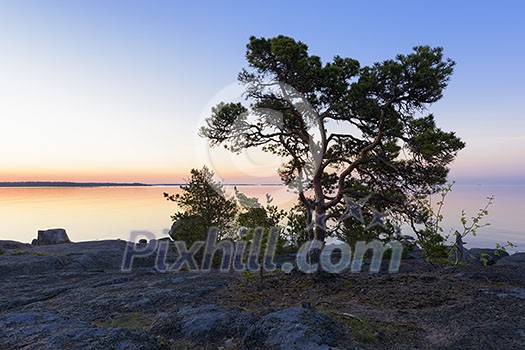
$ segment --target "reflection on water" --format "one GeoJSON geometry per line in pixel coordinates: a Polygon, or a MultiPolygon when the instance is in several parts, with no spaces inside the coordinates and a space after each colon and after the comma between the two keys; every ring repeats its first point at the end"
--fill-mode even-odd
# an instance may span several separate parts
{"type": "MultiPolygon", "coordinates": [[[[82,241],[100,239],[128,239],[131,230],[148,230],[161,238],[163,231],[171,226],[171,216],[177,209],[176,204],[165,200],[162,192],[173,194],[181,192],[178,186],[154,186],[152,187],[98,187],[84,188],[62,187],[20,188],[0,188],[0,239],[29,242],[36,237],[38,230],[50,228],[66,228],[71,241],[82,241]]],[[[284,186],[241,186],[240,190],[248,195],[264,198],[266,193],[270,193],[274,198],[274,203],[286,208],[290,207],[290,201],[293,197],[284,186]]],[[[233,194],[233,188],[227,188],[227,192],[233,194]]]]}
{"type": "Polygon", "coordinates": [[[38,229],[61,227],[66,229],[71,240],[76,241],[115,238],[127,239],[131,230],[148,230],[159,234],[170,225],[170,215],[174,209],[174,205],[166,202],[162,195],[164,188],[150,187],[105,187],[83,188],[0,188],[0,238],[5,239],[10,239],[29,242],[35,237],[38,229]]]}
{"type": "MultiPolygon", "coordinates": [[[[42,229],[60,227],[65,228],[73,241],[80,241],[100,239],[128,239],[131,230],[147,230],[161,237],[163,229],[168,229],[172,223],[170,217],[177,208],[173,202],[167,202],[163,197],[163,191],[172,194],[180,191],[178,187],[106,187],[84,188],[0,188],[0,238],[28,242],[35,238],[37,230],[42,229]]],[[[498,242],[503,243],[509,240],[519,245],[518,250],[525,251],[525,238],[522,217],[524,213],[525,186],[462,186],[456,185],[448,196],[444,208],[444,227],[447,233],[450,228],[460,228],[460,211],[465,208],[468,217],[475,215],[478,209],[486,203],[486,197],[494,194],[495,200],[487,219],[491,226],[480,229],[477,237],[466,239],[468,246],[492,247],[498,242]]],[[[286,209],[292,205],[294,196],[282,186],[244,186],[238,188],[246,194],[264,199],[266,193],[270,193],[274,198],[274,203],[286,209]]],[[[227,189],[232,192],[232,188],[227,189]]]]}

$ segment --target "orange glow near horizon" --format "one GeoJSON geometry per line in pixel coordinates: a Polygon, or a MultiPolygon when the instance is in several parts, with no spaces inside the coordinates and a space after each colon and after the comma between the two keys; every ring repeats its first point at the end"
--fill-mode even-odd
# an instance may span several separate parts
{"type": "MultiPolygon", "coordinates": [[[[44,171],[46,170],[28,172],[4,171],[0,174],[0,182],[18,182],[31,181],[54,182],[104,182],[127,183],[165,184],[174,183],[184,183],[190,176],[190,168],[173,172],[167,172],[136,170],[119,171],[115,170],[111,171],[92,170],[80,171],[44,171]]],[[[249,177],[242,174],[237,174],[225,172],[221,172],[220,176],[216,176],[217,180],[227,183],[280,183],[279,176],[257,178],[249,177]]]]}
{"type": "Polygon", "coordinates": [[[177,183],[187,176],[184,172],[154,172],[141,170],[121,171],[116,170],[108,171],[102,171],[98,169],[80,171],[80,170],[57,170],[55,171],[44,170],[27,172],[12,171],[8,172],[4,171],[0,174],[0,181],[5,182],[40,181],[47,181],[51,182],[58,181],[81,182],[130,182],[153,183],[177,183]]]}
{"type": "MultiPolygon", "coordinates": [[[[55,157],[53,164],[42,162],[29,165],[8,163],[0,173],[0,182],[46,181],[53,182],[59,181],[78,182],[100,182],[161,184],[184,183],[190,176],[190,169],[195,168],[200,169],[205,163],[216,174],[215,178],[224,183],[273,184],[281,182],[277,172],[281,159],[255,152],[236,155],[220,150],[202,155],[201,159],[188,159],[191,152],[181,152],[174,154],[171,161],[143,161],[149,158],[146,154],[134,162],[99,160],[83,163],[79,160],[68,163],[55,157]]],[[[468,147],[460,153],[451,166],[450,178],[456,180],[479,178],[495,179],[502,182],[511,178],[519,179],[523,177],[523,167],[520,162],[522,149],[518,147],[510,148],[506,153],[505,157],[498,156],[499,149],[493,145],[490,147],[485,144],[473,143],[473,147],[468,147]],[[492,160],[489,164],[484,160],[488,157],[492,160]]]]}

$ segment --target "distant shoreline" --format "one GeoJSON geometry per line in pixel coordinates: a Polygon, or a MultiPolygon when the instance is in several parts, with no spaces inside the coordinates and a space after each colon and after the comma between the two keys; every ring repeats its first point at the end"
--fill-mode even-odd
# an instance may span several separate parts
{"type": "MultiPolygon", "coordinates": [[[[186,186],[186,183],[162,184],[129,183],[94,182],[57,182],[35,181],[28,181],[24,182],[0,182],[0,188],[17,188],[40,187],[139,187],[172,186],[186,186]]],[[[230,187],[233,186],[283,186],[283,184],[245,184],[247,183],[237,184],[234,183],[230,184],[225,183],[222,185],[230,187]]]]}
{"type": "Polygon", "coordinates": [[[0,182],[0,187],[131,187],[148,186],[152,186],[152,185],[140,183],[123,183],[89,182],[50,182],[30,181],[28,182],[0,182]]]}

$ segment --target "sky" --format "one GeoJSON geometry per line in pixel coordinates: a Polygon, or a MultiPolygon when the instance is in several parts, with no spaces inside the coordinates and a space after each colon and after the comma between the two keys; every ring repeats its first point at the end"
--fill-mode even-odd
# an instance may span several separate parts
{"type": "Polygon", "coordinates": [[[220,178],[227,182],[275,182],[279,159],[248,152],[235,159],[227,152],[209,151],[197,132],[213,105],[221,101],[238,99],[241,91],[236,82],[237,73],[246,66],[244,56],[249,36],[271,37],[282,34],[307,43],[311,53],[319,56],[326,62],[336,55],[355,58],[365,65],[392,58],[399,53],[409,53],[417,45],[443,46],[445,54],[456,62],[455,72],[441,100],[430,108],[442,130],[455,131],[468,144],[451,167],[450,179],[460,183],[525,184],[525,39],[525,5],[518,1],[272,1],[53,1],[1,0],[0,8],[0,181],[95,181],[177,183],[188,177],[189,170],[210,162],[220,178]]]}

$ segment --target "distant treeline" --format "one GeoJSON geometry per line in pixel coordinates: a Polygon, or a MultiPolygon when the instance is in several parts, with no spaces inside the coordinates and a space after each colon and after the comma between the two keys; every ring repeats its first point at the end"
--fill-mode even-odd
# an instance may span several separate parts
{"type": "Polygon", "coordinates": [[[0,187],[95,187],[118,186],[152,186],[148,184],[138,183],[109,183],[101,182],[103,183],[95,182],[46,182],[31,181],[27,182],[0,182],[0,187]]]}

